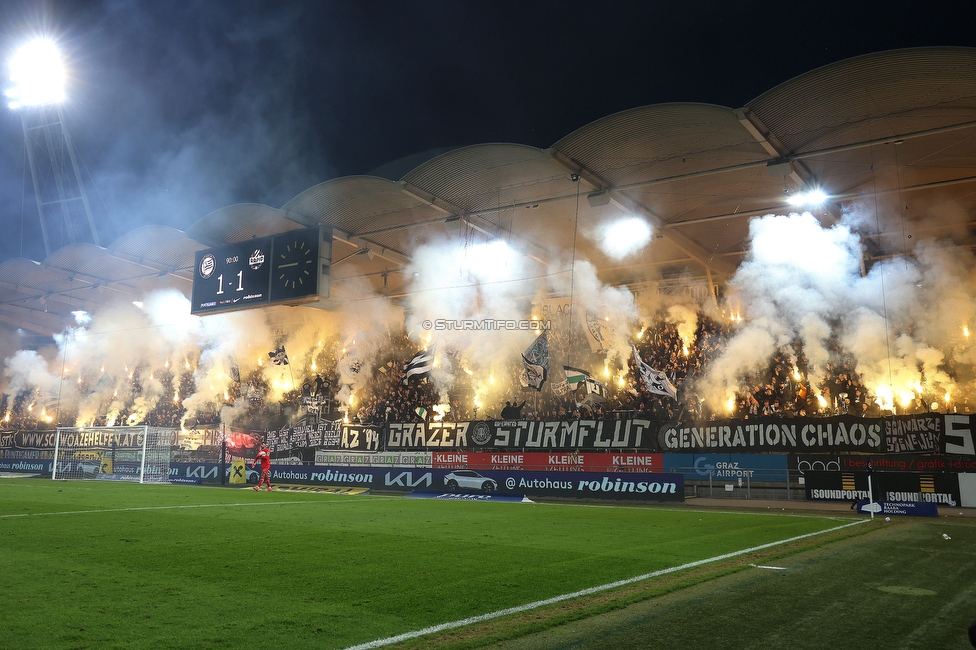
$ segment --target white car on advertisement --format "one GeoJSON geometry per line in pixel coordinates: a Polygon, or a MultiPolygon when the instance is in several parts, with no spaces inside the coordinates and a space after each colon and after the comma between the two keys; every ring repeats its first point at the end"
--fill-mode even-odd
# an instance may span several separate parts
{"type": "Polygon", "coordinates": [[[498,486],[497,482],[490,478],[483,476],[472,470],[455,470],[445,475],[444,480],[445,484],[451,492],[461,489],[478,490],[487,493],[491,493],[496,491],[498,486]]]}

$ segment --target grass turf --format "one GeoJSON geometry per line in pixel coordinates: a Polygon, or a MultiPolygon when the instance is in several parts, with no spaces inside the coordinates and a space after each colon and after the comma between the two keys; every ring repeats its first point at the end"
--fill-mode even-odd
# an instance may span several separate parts
{"type": "Polygon", "coordinates": [[[210,488],[23,479],[0,482],[0,555],[6,603],[0,612],[0,636],[23,647],[235,647],[245,644],[339,648],[514,606],[835,526],[840,522],[831,519],[630,507],[447,502],[376,496],[354,496],[210,488]]]}
{"type": "Polygon", "coordinates": [[[976,522],[969,518],[898,519],[861,528],[868,533],[766,559],[767,564],[784,567],[785,571],[760,569],[741,561],[735,572],[595,616],[544,627],[544,631],[526,635],[514,629],[494,636],[510,639],[493,644],[476,642],[492,635],[488,630],[468,630],[468,639],[436,639],[433,648],[477,647],[498,650],[612,649],[616,650],[706,648],[717,650],[783,648],[801,649],[844,648],[968,649],[967,628],[976,618],[976,522]]]}

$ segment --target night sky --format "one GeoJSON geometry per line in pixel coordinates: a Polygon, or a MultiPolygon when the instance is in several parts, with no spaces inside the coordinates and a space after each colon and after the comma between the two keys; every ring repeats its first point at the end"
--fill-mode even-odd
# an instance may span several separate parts
{"type": "MultiPolygon", "coordinates": [[[[949,45],[976,46],[976,5],[964,3],[878,2],[808,3],[760,2],[506,2],[427,1],[421,2],[309,2],[222,0],[179,2],[107,0],[85,2],[4,0],[0,7],[0,51],[5,61],[31,33],[53,36],[66,55],[72,79],[64,115],[78,151],[103,245],[142,224],[163,224],[182,229],[214,209],[243,201],[279,206],[313,184],[339,176],[365,174],[398,159],[427,151],[488,142],[513,142],[544,148],[592,121],[621,110],[662,102],[703,102],[737,107],[796,75],[845,58],[893,48],[949,45]]],[[[0,119],[0,260],[21,256],[39,260],[44,257],[19,116],[4,107],[0,119]]]]}

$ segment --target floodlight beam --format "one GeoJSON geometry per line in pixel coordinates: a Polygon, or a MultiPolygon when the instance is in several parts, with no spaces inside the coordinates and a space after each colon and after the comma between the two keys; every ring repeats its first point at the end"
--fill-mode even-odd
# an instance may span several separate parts
{"type": "Polygon", "coordinates": [[[818,207],[824,204],[828,198],[827,194],[821,189],[817,188],[805,192],[801,192],[793,194],[788,197],[788,202],[792,205],[798,207],[818,207]]]}
{"type": "Polygon", "coordinates": [[[54,42],[48,39],[40,38],[26,42],[10,59],[10,80],[14,84],[4,92],[9,100],[8,105],[13,111],[25,107],[48,105],[62,103],[65,98],[65,71],[60,54],[54,42]]]}

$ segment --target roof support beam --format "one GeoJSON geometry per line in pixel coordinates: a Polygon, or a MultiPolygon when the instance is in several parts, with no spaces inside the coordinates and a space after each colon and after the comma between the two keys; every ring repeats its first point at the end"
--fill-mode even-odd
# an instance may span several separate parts
{"type": "MultiPolygon", "coordinates": [[[[762,122],[747,106],[734,111],[741,124],[760,144],[769,153],[785,161],[781,165],[788,166],[789,172],[788,176],[799,186],[809,189],[819,188],[819,184],[814,174],[800,159],[790,160],[791,152],[787,148],[762,122]]],[[[825,228],[840,222],[841,212],[839,207],[834,201],[830,201],[825,206],[827,212],[817,218],[825,228]]],[[[772,170],[771,163],[766,168],[772,170]]]]}
{"type": "Polygon", "coordinates": [[[380,257],[394,263],[402,266],[406,266],[410,264],[410,258],[401,252],[385,247],[368,239],[332,227],[333,240],[335,239],[359,249],[367,249],[373,252],[375,256],[380,257]]]}
{"type": "Polygon", "coordinates": [[[927,130],[865,141],[799,153],[791,154],[787,161],[761,160],[724,167],[710,169],[654,179],[619,185],[615,189],[622,191],[681,180],[721,174],[767,166],[771,162],[790,162],[885,144],[893,144],[899,141],[947,133],[970,128],[976,128],[976,120],[927,130]]]}
{"type": "MultiPolygon", "coordinates": [[[[400,181],[401,190],[410,196],[441,212],[446,217],[433,222],[460,221],[477,231],[492,237],[506,238],[512,248],[543,265],[548,266],[553,257],[551,251],[540,245],[528,239],[517,234],[512,230],[493,223],[484,218],[483,214],[495,213],[503,209],[508,209],[514,206],[508,206],[486,210],[471,211],[454,205],[427,192],[416,186],[400,181]]],[[[406,227],[414,227],[431,223],[426,222],[421,224],[412,224],[406,227]]],[[[528,204],[538,204],[538,200],[528,204]]]]}

